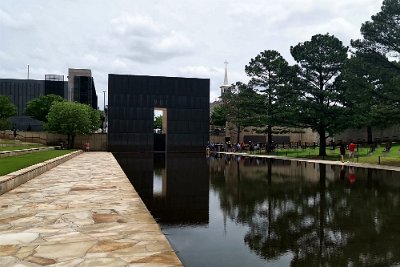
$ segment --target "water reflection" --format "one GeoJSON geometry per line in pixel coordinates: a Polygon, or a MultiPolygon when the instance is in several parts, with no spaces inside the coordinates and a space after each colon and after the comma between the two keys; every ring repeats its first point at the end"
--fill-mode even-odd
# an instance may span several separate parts
{"type": "Polygon", "coordinates": [[[400,263],[400,249],[398,245],[400,238],[400,214],[399,207],[400,185],[399,177],[392,172],[348,167],[331,166],[274,160],[267,160],[261,163],[251,158],[227,158],[210,161],[211,174],[211,187],[217,190],[221,199],[221,208],[236,222],[248,228],[243,240],[247,246],[261,257],[268,260],[277,259],[289,251],[293,254],[291,265],[298,266],[314,265],[323,266],[372,266],[377,265],[388,266],[400,263]],[[221,165],[223,165],[223,171],[225,175],[221,175],[221,165]]]}
{"type": "Polygon", "coordinates": [[[211,156],[206,159],[204,155],[180,154],[125,154],[115,154],[118,161],[153,215],[158,219],[172,244],[185,266],[377,266],[394,266],[400,264],[400,176],[397,172],[362,169],[346,166],[331,166],[300,162],[227,156],[211,156]]]}
{"type": "Polygon", "coordinates": [[[152,214],[154,218],[161,223],[170,224],[208,224],[208,215],[209,183],[207,162],[203,154],[183,154],[145,153],[141,154],[135,153],[114,153],[115,157],[129,179],[140,195],[145,204],[152,214]]]}

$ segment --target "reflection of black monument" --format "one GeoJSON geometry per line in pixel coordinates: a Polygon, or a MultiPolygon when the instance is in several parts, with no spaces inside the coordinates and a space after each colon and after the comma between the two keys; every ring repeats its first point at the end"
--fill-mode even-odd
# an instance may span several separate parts
{"type": "Polygon", "coordinates": [[[113,154],[140,196],[152,214],[159,222],[171,224],[207,224],[209,220],[209,175],[207,162],[204,154],[188,153],[182,154],[172,153],[168,154],[160,153],[156,154],[150,153],[115,153],[113,154]],[[162,180],[159,184],[161,188],[156,189],[155,172],[159,172],[162,180]]]}
{"type": "Polygon", "coordinates": [[[165,135],[166,151],[170,152],[177,151],[204,151],[209,139],[209,79],[203,79],[162,77],[152,76],[117,75],[110,73],[108,82],[109,106],[108,150],[113,152],[124,151],[135,152],[154,151],[153,122],[155,108],[166,110],[164,115],[167,123],[165,135]]]}

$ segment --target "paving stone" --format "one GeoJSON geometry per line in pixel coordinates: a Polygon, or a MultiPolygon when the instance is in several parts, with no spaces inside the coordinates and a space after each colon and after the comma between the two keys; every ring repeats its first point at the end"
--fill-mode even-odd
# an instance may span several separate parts
{"type": "Polygon", "coordinates": [[[158,226],[111,153],[99,152],[91,152],[82,154],[66,162],[14,189],[0,196],[0,266],[164,266],[183,266],[158,226]]]}

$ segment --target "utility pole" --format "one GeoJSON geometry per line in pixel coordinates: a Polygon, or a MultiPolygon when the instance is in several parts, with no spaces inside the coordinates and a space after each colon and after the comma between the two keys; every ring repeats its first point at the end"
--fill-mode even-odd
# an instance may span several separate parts
{"type": "Polygon", "coordinates": [[[29,81],[29,63],[27,66],[28,72],[27,78],[29,81]]]}

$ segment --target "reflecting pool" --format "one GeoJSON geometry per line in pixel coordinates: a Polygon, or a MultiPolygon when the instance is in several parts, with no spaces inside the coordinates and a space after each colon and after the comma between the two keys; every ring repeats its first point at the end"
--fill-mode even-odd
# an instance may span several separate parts
{"type": "Polygon", "coordinates": [[[206,158],[204,154],[138,154],[116,153],[114,155],[152,214],[156,219],[185,266],[367,266],[399,266],[400,260],[400,172],[361,169],[347,166],[335,166],[291,161],[273,160],[228,156],[213,156],[206,158]]]}

